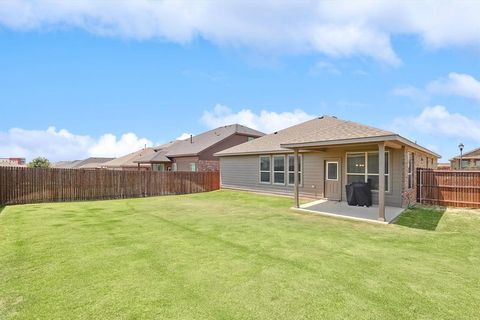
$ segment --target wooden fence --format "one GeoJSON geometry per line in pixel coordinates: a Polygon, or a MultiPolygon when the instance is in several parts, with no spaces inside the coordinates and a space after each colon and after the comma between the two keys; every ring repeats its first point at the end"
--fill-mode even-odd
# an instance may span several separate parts
{"type": "Polygon", "coordinates": [[[6,205],[45,202],[57,202],[87,200],[110,199],[128,198],[193,193],[210,191],[219,189],[219,172],[163,172],[141,171],[97,170],[73,169],[52,169],[30,168],[0,167],[0,205],[6,205]]]}
{"type": "Polygon", "coordinates": [[[435,205],[459,207],[465,207],[480,208],[480,171],[441,170],[417,169],[417,201],[420,203],[435,205]]]}

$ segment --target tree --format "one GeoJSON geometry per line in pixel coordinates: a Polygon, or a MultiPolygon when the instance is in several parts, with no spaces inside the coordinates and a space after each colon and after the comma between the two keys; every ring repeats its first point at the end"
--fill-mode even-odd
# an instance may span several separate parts
{"type": "Polygon", "coordinates": [[[43,157],[38,157],[34,159],[29,163],[28,162],[28,167],[33,168],[46,168],[50,167],[50,161],[47,159],[43,157]]]}

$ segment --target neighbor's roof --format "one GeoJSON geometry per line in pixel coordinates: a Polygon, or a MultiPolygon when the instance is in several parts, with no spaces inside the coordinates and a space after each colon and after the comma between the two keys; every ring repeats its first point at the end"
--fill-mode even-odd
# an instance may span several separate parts
{"type": "Polygon", "coordinates": [[[53,168],[61,168],[65,169],[80,168],[94,168],[101,167],[101,164],[114,159],[115,158],[95,157],[90,157],[88,158],[83,160],[65,161],[59,161],[52,165],[53,168]]]}
{"type": "Polygon", "coordinates": [[[102,167],[112,168],[129,167],[136,167],[139,165],[133,161],[137,160],[146,155],[152,154],[155,152],[153,148],[145,148],[126,155],[112,160],[104,163],[103,162],[102,167]]]}
{"type": "Polygon", "coordinates": [[[136,163],[151,163],[166,162],[170,162],[172,161],[168,158],[166,156],[167,151],[165,150],[161,150],[161,149],[157,151],[156,152],[147,154],[133,161],[136,163]]]}
{"type": "Polygon", "coordinates": [[[73,167],[83,161],[81,160],[74,160],[70,161],[61,161],[57,162],[52,165],[52,168],[66,169],[67,168],[73,168],[73,167]]]}
{"type": "Polygon", "coordinates": [[[217,128],[192,137],[184,140],[178,141],[165,148],[167,157],[190,156],[194,156],[220,142],[233,134],[238,134],[255,137],[260,137],[265,135],[264,133],[238,124],[234,124],[217,128]]]}
{"type": "Polygon", "coordinates": [[[100,168],[104,165],[103,164],[116,158],[95,157],[91,157],[82,161],[78,164],[75,165],[74,168],[85,169],[100,168]]]}
{"type": "Polygon", "coordinates": [[[273,153],[291,151],[289,148],[322,145],[327,145],[366,142],[393,140],[401,140],[401,142],[436,156],[440,157],[439,155],[412,142],[392,132],[357,123],[351,121],[343,120],[330,116],[322,116],[259,138],[216,153],[217,156],[239,155],[244,154],[273,153]]]}
{"type": "Polygon", "coordinates": [[[0,159],[0,167],[26,167],[26,165],[21,165],[16,162],[17,161],[6,159],[0,159]]]}
{"type": "MultiPolygon", "coordinates": [[[[480,148],[477,148],[475,149],[465,153],[462,155],[462,159],[480,159],[480,148]]],[[[456,160],[460,159],[460,155],[454,157],[449,161],[456,160]]]]}

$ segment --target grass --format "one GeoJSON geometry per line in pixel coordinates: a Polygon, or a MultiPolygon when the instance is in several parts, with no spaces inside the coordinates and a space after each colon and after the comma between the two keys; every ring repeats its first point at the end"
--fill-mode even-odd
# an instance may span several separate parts
{"type": "MultiPolygon", "coordinates": [[[[119,318],[220,319],[477,319],[480,299],[480,216],[478,212],[448,210],[441,215],[434,232],[397,225],[380,225],[348,221],[292,212],[290,199],[230,191],[221,191],[204,194],[110,201],[26,205],[6,207],[0,214],[0,319],[90,319],[119,318]]],[[[398,221],[414,221],[413,216],[424,216],[423,211],[418,214],[409,213],[398,221]]]]}
{"type": "Polygon", "coordinates": [[[404,211],[402,215],[397,219],[396,218],[395,224],[415,228],[427,230],[436,230],[437,227],[446,211],[446,208],[438,207],[415,207],[404,211]]]}

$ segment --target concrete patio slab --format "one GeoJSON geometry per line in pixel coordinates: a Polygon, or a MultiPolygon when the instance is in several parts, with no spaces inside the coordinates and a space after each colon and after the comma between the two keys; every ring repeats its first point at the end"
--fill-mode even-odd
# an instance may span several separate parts
{"type": "Polygon", "coordinates": [[[316,201],[301,205],[300,208],[291,208],[296,211],[312,213],[332,217],[377,223],[386,224],[390,223],[396,219],[404,210],[405,208],[385,206],[385,222],[378,220],[378,207],[376,206],[367,207],[349,206],[347,202],[341,201],[318,200],[316,201]]]}

